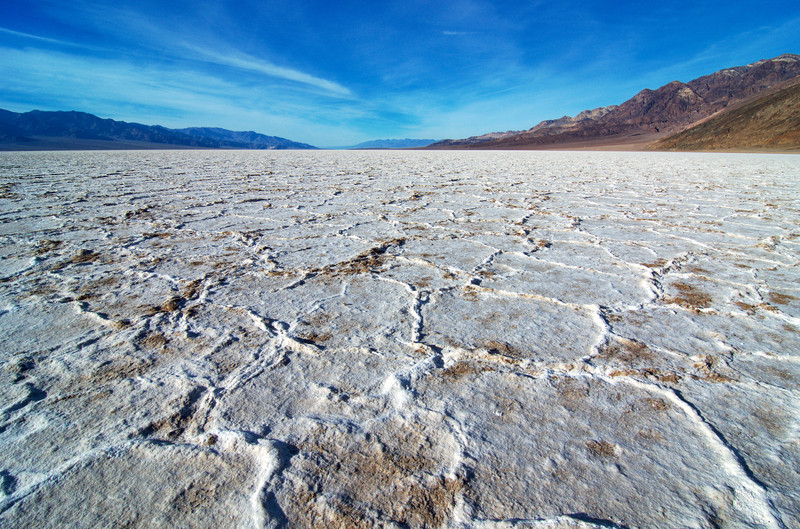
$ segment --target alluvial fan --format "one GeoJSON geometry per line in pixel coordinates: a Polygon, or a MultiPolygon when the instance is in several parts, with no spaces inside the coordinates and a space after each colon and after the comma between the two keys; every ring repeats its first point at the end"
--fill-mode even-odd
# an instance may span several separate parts
{"type": "Polygon", "coordinates": [[[0,153],[0,525],[11,527],[710,527],[800,527],[800,156],[530,152],[156,152],[0,153]]]}

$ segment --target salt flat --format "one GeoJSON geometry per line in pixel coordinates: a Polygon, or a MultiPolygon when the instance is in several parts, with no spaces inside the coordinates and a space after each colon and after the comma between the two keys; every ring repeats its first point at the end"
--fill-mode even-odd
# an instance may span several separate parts
{"type": "Polygon", "coordinates": [[[0,165],[0,526],[32,527],[800,527],[800,157],[771,155],[515,152],[175,152],[1,153],[0,165]]]}

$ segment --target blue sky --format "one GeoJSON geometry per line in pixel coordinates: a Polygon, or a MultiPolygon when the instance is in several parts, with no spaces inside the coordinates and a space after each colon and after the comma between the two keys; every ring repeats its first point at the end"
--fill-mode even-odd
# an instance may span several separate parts
{"type": "Polygon", "coordinates": [[[399,2],[280,0],[207,1],[3,0],[0,6],[0,107],[12,110],[78,110],[116,119],[169,126],[217,126],[237,130],[252,130],[321,146],[346,145],[377,138],[459,138],[493,131],[527,129],[540,121],[624,101],[643,88],[655,88],[673,80],[686,81],[726,67],[741,65],[785,53],[800,53],[800,2],[794,1],[725,2],[669,1],[662,2],[614,1],[509,2],[476,0],[406,0],[399,2]]]}

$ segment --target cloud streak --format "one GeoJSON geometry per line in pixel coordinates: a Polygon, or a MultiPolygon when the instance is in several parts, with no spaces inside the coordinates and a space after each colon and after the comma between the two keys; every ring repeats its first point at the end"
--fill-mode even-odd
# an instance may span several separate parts
{"type": "Polygon", "coordinates": [[[0,26],[0,33],[33,40],[61,46],[66,46],[89,50],[97,50],[97,48],[72,42],[42,36],[8,29],[0,26]]]}
{"type": "Polygon", "coordinates": [[[242,53],[222,53],[190,45],[184,44],[184,48],[196,54],[205,60],[220,65],[228,66],[298,83],[319,89],[328,94],[333,96],[349,98],[353,96],[352,91],[343,85],[290,68],[279,66],[242,53]]]}
{"type": "MultiPolygon", "coordinates": [[[[187,61],[204,62],[210,65],[225,66],[295,83],[312,88],[327,96],[341,98],[354,98],[353,92],[343,84],[287,66],[282,66],[237,50],[228,43],[218,41],[218,37],[204,34],[208,31],[201,28],[191,32],[177,28],[165,26],[163,22],[142,12],[91,3],[85,4],[78,2],[78,6],[67,9],[54,9],[61,22],[71,23],[75,14],[80,13],[79,20],[84,24],[91,25],[95,31],[107,35],[107,39],[115,42],[115,46],[145,57],[149,54],[157,54],[159,59],[169,57],[180,62],[187,61]]],[[[0,32],[41,42],[85,49],[100,52],[107,52],[112,50],[75,44],[71,42],[7,29],[0,27],[0,32]]]]}

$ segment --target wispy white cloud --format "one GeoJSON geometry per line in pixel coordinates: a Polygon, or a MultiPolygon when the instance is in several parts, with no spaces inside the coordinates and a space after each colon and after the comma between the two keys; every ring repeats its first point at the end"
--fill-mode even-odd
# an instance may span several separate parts
{"type": "Polygon", "coordinates": [[[17,31],[6,28],[0,27],[0,33],[11,35],[16,37],[20,37],[46,43],[62,46],[66,46],[90,50],[96,50],[97,48],[85,45],[58,39],[17,31]]]}
{"type": "MultiPolygon", "coordinates": [[[[87,1],[65,8],[57,4],[51,6],[50,13],[66,23],[72,22],[77,12],[83,24],[89,25],[98,33],[107,34],[116,47],[121,47],[143,57],[151,54],[160,59],[166,58],[177,61],[191,61],[231,67],[288,81],[312,88],[319,93],[338,98],[350,98],[354,96],[351,90],[340,83],[287,66],[277,64],[239,51],[228,42],[220,41],[218,36],[208,33],[207,29],[189,29],[178,27],[168,27],[158,19],[133,9],[87,1]]],[[[96,51],[107,51],[40,36],[6,30],[5,32],[45,42],[79,47],[96,51]]]]}
{"type": "Polygon", "coordinates": [[[239,52],[223,53],[187,44],[183,44],[184,48],[196,54],[203,59],[216,64],[229,66],[299,83],[317,88],[331,95],[342,97],[352,97],[352,91],[346,87],[335,82],[305,73],[294,69],[276,65],[266,61],[239,52]]]}

